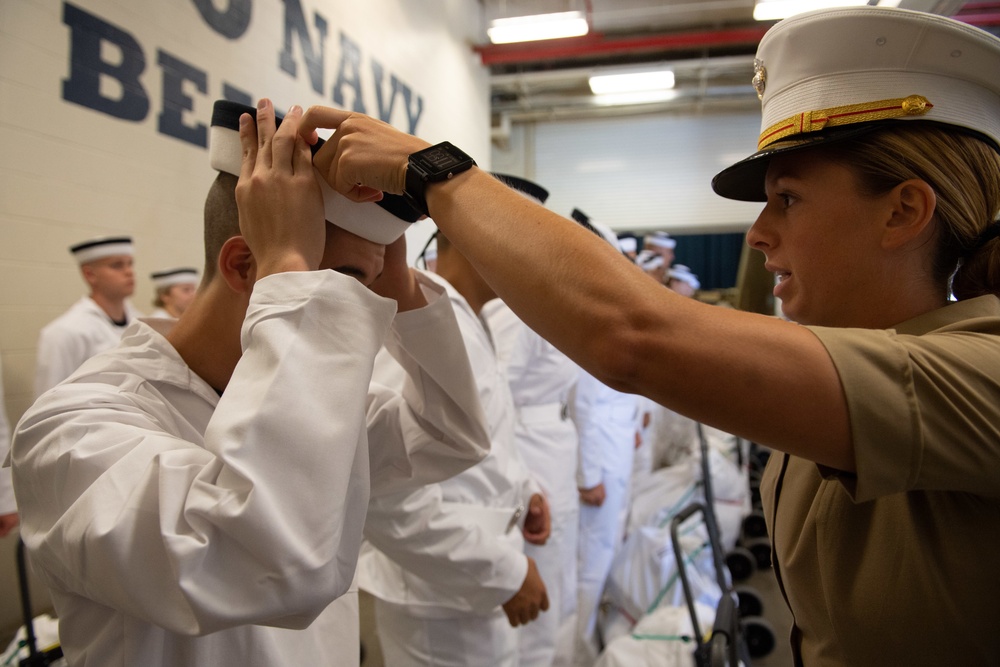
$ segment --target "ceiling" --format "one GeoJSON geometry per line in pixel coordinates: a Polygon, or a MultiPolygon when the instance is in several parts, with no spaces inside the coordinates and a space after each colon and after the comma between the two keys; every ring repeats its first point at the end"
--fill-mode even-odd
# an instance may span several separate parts
{"type": "MultiPolygon", "coordinates": [[[[574,10],[584,11],[590,24],[590,33],[582,37],[493,46],[484,38],[475,48],[490,71],[494,125],[500,133],[512,122],[673,111],[689,113],[712,109],[759,109],[759,103],[750,84],[753,73],[753,58],[758,41],[773,22],[758,22],[753,19],[754,0],[481,0],[487,25],[494,18],[574,10]],[[599,106],[588,88],[588,76],[601,68],[656,65],[668,65],[674,70],[676,83],[672,99],[640,105],[599,106]]],[[[952,16],[1000,35],[1000,1],[966,2],[959,0],[902,0],[901,7],[952,16]]]]}

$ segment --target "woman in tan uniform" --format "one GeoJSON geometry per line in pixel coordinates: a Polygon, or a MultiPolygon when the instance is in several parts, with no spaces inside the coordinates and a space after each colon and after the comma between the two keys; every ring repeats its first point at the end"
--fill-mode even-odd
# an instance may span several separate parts
{"type": "Polygon", "coordinates": [[[808,665],[969,665],[1000,664],[1000,583],[995,546],[1000,534],[1000,245],[1000,38],[950,19],[902,10],[865,7],[807,13],[778,23],[759,44],[754,84],[762,98],[763,119],[758,153],[717,175],[712,184],[721,196],[765,203],[746,239],[766,255],[787,320],[706,306],[664,290],[650,290],[642,272],[586,231],[518,196],[446,145],[421,154],[429,144],[372,119],[335,109],[313,108],[302,121],[308,138],[314,126],[338,130],[314,161],[335,188],[356,200],[404,190],[425,209],[523,320],[598,378],[622,390],[644,394],[681,414],[784,452],[772,457],[764,489],[778,577],[794,617],[792,644],[798,663],[808,665]]]}

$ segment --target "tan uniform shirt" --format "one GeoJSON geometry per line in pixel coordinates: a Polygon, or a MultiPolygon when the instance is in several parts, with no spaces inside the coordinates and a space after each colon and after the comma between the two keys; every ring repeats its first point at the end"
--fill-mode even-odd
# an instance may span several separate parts
{"type": "Polygon", "coordinates": [[[776,573],[794,617],[792,643],[798,665],[1000,665],[1000,416],[1000,300],[990,296],[952,304],[884,331],[810,327],[828,349],[840,375],[848,403],[858,474],[837,473],[800,458],[775,454],[769,463],[761,489],[775,556],[776,573]]]}

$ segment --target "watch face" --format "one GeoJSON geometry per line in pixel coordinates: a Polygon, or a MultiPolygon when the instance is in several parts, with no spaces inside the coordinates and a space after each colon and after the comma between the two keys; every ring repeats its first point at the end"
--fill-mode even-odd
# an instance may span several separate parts
{"type": "Polygon", "coordinates": [[[463,162],[441,145],[437,145],[425,150],[421,152],[420,156],[422,160],[429,164],[435,171],[447,171],[463,162]]]}

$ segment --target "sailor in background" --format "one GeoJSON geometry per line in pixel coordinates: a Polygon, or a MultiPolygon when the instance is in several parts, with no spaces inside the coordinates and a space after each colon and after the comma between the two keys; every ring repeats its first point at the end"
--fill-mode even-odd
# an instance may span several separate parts
{"type": "Polygon", "coordinates": [[[156,309],[149,315],[153,318],[169,318],[178,319],[194,298],[199,280],[197,269],[191,268],[176,268],[152,273],[151,278],[155,290],[154,305],[156,309]]]}
{"type": "MultiPolygon", "coordinates": [[[[450,297],[473,371],[488,431],[490,453],[478,464],[445,481],[413,491],[371,499],[365,535],[370,544],[359,561],[359,586],[375,597],[376,624],[386,667],[409,667],[414,665],[518,667],[518,625],[529,623],[549,606],[546,589],[534,560],[524,554],[524,540],[543,545],[550,531],[548,507],[540,488],[523,464],[514,440],[515,411],[512,398],[488,325],[481,315],[483,305],[497,296],[444,237],[437,235],[438,281],[450,297]]],[[[392,386],[396,374],[382,354],[376,364],[374,380],[392,386]]]]}
{"type": "MultiPolygon", "coordinates": [[[[583,666],[592,665],[603,647],[597,632],[597,623],[605,585],[614,557],[622,542],[628,514],[633,457],[636,448],[639,413],[639,397],[615,390],[580,368],[571,411],[579,434],[579,458],[577,481],[580,503],[577,598],[578,610],[574,664],[583,666]]],[[[617,249],[617,236],[604,225],[588,220],[590,228],[617,249]]],[[[580,215],[573,218],[582,224],[580,215]]]]}
{"type": "Polygon", "coordinates": [[[2,370],[0,370],[0,537],[6,536],[19,524],[19,520],[11,478],[11,469],[5,466],[10,440],[10,426],[7,416],[4,400],[2,377],[2,370]]]}
{"type": "MultiPolygon", "coordinates": [[[[573,648],[576,612],[577,557],[579,502],[575,476],[578,453],[578,437],[575,426],[567,415],[568,402],[579,371],[578,366],[521,321],[498,297],[488,302],[483,309],[507,376],[515,406],[515,437],[520,455],[544,492],[550,508],[552,532],[544,545],[525,543],[525,554],[534,559],[548,591],[550,609],[535,621],[519,629],[520,667],[550,667],[554,664],[567,664],[573,648]]],[[[543,204],[548,196],[548,191],[530,180],[504,174],[493,175],[528,198],[543,204]]]]}
{"type": "Polygon", "coordinates": [[[700,282],[696,276],[689,267],[679,264],[675,264],[668,269],[666,285],[672,290],[683,296],[693,297],[700,288],[700,282]]]}
{"type": "Polygon", "coordinates": [[[142,314],[133,308],[128,299],[134,292],[133,246],[132,239],[126,235],[88,240],[72,246],[69,250],[80,267],[81,273],[90,290],[89,295],[82,297],[65,312],[42,329],[39,337],[34,391],[37,396],[65,379],[85,361],[94,355],[117,345],[124,330],[131,321],[142,314]]]}
{"type": "Polygon", "coordinates": [[[630,260],[635,261],[639,251],[638,238],[631,234],[623,234],[618,236],[618,242],[621,250],[630,260]]]}
{"type": "Polygon", "coordinates": [[[667,233],[662,231],[657,231],[647,235],[644,239],[643,250],[648,250],[660,255],[663,259],[667,269],[673,264],[675,258],[676,240],[667,233]]]}
{"type": "Polygon", "coordinates": [[[636,264],[648,275],[660,285],[664,285],[668,271],[668,265],[662,254],[649,249],[645,249],[636,256],[636,264]]]}

